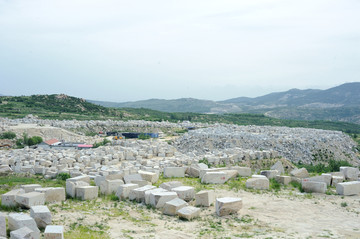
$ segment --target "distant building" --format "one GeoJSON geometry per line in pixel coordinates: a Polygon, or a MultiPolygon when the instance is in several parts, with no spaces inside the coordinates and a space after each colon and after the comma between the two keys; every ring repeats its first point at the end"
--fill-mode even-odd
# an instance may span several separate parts
{"type": "Polygon", "coordinates": [[[37,145],[39,147],[46,148],[50,148],[52,146],[56,146],[61,144],[61,142],[59,140],[55,139],[49,139],[51,140],[44,141],[37,145]]]}

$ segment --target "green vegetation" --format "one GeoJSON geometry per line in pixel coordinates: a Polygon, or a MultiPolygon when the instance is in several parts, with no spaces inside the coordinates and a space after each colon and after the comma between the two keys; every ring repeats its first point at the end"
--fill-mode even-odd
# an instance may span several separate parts
{"type": "Polygon", "coordinates": [[[90,103],[82,99],[77,98],[64,95],[35,95],[31,96],[9,97],[4,96],[0,97],[3,103],[0,106],[0,117],[17,118],[22,118],[29,114],[37,115],[41,119],[57,119],[62,120],[66,119],[89,120],[104,120],[108,119],[121,120],[139,120],[176,122],[181,121],[203,122],[212,123],[225,123],[241,125],[260,125],[277,126],[300,127],[342,131],[352,135],[356,135],[360,134],[360,128],[358,124],[347,123],[343,122],[290,120],[271,118],[261,114],[221,114],[181,113],[170,113],[141,108],[108,108],[90,103]]]}
{"type": "Polygon", "coordinates": [[[42,142],[43,142],[43,140],[42,138],[38,136],[34,136],[29,138],[27,134],[25,133],[24,133],[22,138],[16,140],[16,143],[17,147],[21,148],[27,145],[28,146],[30,146],[38,144],[42,142]]]}
{"type": "Polygon", "coordinates": [[[143,133],[139,135],[138,138],[138,139],[142,140],[146,140],[151,138],[150,135],[144,134],[143,133]]]}
{"type": "Polygon", "coordinates": [[[66,179],[70,178],[71,177],[69,173],[59,173],[56,178],[59,180],[66,181],[66,179]]]}
{"type": "Polygon", "coordinates": [[[299,168],[306,168],[309,173],[321,173],[334,172],[339,171],[341,166],[347,166],[354,167],[348,161],[331,159],[326,162],[328,162],[326,166],[324,163],[319,163],[314,165],[312,164],[304,164],[300,162],[300,163],[296,165],[299,168]]]}
{"type": "Polygon", "coordinates": [[[347,207],[349,205],[345,202],[342,202],[341,205],[341,207],[347,207]]]}
{"type": "Polygon", "coordinates": [[[0,139],[12,139],[16,138],[16,134],[12,132],[5,132],[1,134],[0,135],[0,139]]]}
{"type": "Polygon", "coordinates": [[[105,138],[104,138],[102,142],[96,143],[93,145],[93,148],[98,148],[98,147],[106,145],[106,144],[111,142],[111,141],[105,138]]]}

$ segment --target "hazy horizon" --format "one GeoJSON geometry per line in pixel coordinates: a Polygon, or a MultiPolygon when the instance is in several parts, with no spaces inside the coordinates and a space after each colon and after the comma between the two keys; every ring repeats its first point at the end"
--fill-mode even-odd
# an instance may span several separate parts
{"type": "Polygon", "coordinates": [[[167,1],[163,0],[145,1],[94,0],[14,1],[0,0],[0,30],[2,34],[0,41],[0,95],[63,94],[93,100],[117,102],[137,101],[155,98],[163,99],[193,98],[219,101],[239,97],[255,97],[291,89],[326,89],[350,82],[357,82],[360,78],[360,69],[357,64],[360,60],[360,27],[359,0],[328,0],[291,2],[282,0],[264,0],[243,2],[232,0],[167,1]]]}

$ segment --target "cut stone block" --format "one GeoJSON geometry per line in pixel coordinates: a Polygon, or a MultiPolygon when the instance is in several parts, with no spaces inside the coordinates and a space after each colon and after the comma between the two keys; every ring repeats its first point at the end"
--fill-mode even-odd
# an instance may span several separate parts
{"type": "Polygon", "coordinates": [[[341,195],[349,196],[352,195],[356,195],[360,193],[360,181],[352,181],[350,182],[338,183],[336,187],[336,192],[341,195]]]}
{"type": "Polygon", "coordinates": [[[160,187],[169,191],[171,191],[172,188],[177,188],[175,187],[183,186],[183,184],[181,182],[177,181],[171,181],[169,182],[165,182],[160,185],[160,187]]]}
{"type": "Polygon", "coordinates": [[[231,167],[231,169],[239,171],[238,172],[238,176],[243,177],[250,177],[252,175],[251,168],[249,167],[244,167],[235,166],[231,167]]]}
{"type": "Polygon", "coordinates": [[[170,216],[174,216],[176,215],[178,210],[188,205],[185,201],[179,198],[176,198],[171,200],[167,202],[166,202],[163,208],[163,214],[170,215],[170,216]]]}
{"type": "Polygon", "coordinates": [[[129,195],[131,191],[132,190],[140,187],[139,186],[138,184],[122,184],[124,185],[120,185],[117,190],[116,195],[120,200],[124,200],[130,197],[129,196],[129,195]]]}
{"type": "Polygon", "coordinates": [[[143,180],[140,174],[132,174],[128,175],[125,175],[124,178],[125,183],[127,184],[134,183],[132,182],[136,180],[137,181],[143,180]]]}
{"type": "Polygon", "coordinates": [[[265,176],[269,179],[275,178],[277,176],[281,174],[276,170],[264,170],[263,172],[262,170],[260,174],[265,176]]]}
{"type": "Polygon", "coordinates": [[[309,174],[307,170],[305,169],[307,168],[302,168],[298,169],[295,169],[290,172],[291,176],[292,176],[300,178],[308,178],[309,176],[309,174]]]}
{"type": "Polygon", "coordinates": [[[203,177],[206,173],[213,172],[220,172],[226,169],[222,168],[210,168],[208,169],[204,169],[200,170],[199,178],[203,178],[203,177]]]}
{"type": "Polygon", "coordinates": [[[280,184],[288,185],[291,181],[292,180],[290,176],[283,176],[277,175],[279,176],[275,176],[277,177],[275,178],[277,182],[282,183],[280,184]]]}
{"type": "Polygon", "coordinates": [[[321,175],[324,179],[324,181],[327,185],[328,186],[332,185],[331,184],[332,179],[332,175],[330,174],[324,173],[321,175]]]}
{"type": "Polygon", "coordinates": [[[89,183],[82,181],[66,181],[66,191],[67,195],[71,196],[69,197],[75,198],[76,196],[76,188],[79,187],[85,186],[89,186],[89,183]]]}
{"type": "Polygon", "coordinates": [[[47,206],[32,206],[30,209],[30,215],[35,221],[39,229],[44,228],[52,223],[52,216],[47,206]]]}
{"type": "Polygon", "coordinates": [[[81,200],[89,200],[96,199],[98,197],[98,193],[99,189],[98,186],[79,186],[81,187],[76,187],[76,198],[79,198],[81,200]]]}
{"type": "Polygon", "coordinates": [[[236,170],[232,170],[228,169],[230,170],[225,170],[221,171],[224,172],[227,176],[228,181],[229,179],[236,178],[238,175],[238,171],[236,170]]]}
{"type": "Polygon", "coordinates": [[[332,176],[332,183],[331,185],[335,187],[336,187],[338,183],[342,183],[344,181],[344,177],[340,176],[332,176]]]}
{"type": "Polygon", "coordinates": [[[316,176],[308,178],[306,178],[306,180],[311,181],[318,182],[322,182],[326,183],[327,186],[330,186],[331,179],[331,175],[330,174],[330,179],[328,176],[320,175],[321,176],[316,176]]]}
{"type": "Polygon", "coordinates": [[[35,189],[35,192],[45,193],[45,202],[51,203],[65,201],[66,197],[65,193],[65,189],[61,187],[48,187],[44,188],[39,188],[35,189]]]}
{"type": "Polygon", "coordinates": [[[255,178],[268,178],[264,175],[253,175],[250,177],[255,178]]]}
{"type": "Polygon", "coordinates": [[[19,195],[26,193],[24,189],[15,189],[1,195],[1,204],[4,206],[10,207],[14,207],[18,206],[18,205],[16,201],[16,196],[19,195]]]}
{"type": "Polygon", "coordinates": [[[94,180],[95,184],[95,185],[100,187],[100,184],[104,181],[106,180],[106,176],[98,175],[96,175],[94,180]]]}
{"type": "Polygon", "coordinates": [[[213,204],[215,200],[215,195],[214,191],[201,191],[195,194],[195,205],[197,206],[201,206],[208,207],[212,205],[210,204],[213,204]]]}
{"type": "Polygon", "coordinates": [[[63,226],[53,225],[48,225],[45,230],[44,235],[44,239],[64,239],[63,233],[64,235],[64,230],[63,226]]]}
{"type": "Polygon", "coordinates": [[[181,177],[181,178],[185,177],[185,169],[182,167],[168,167],[164,168],[163,176],[166,178],[177,177],[181,177]]]}
{"type": "Polygon", "coordinates": [[[325,193],[327,188],[325,182],[310,181],[306,179],[305,178],[302,182],[302,188],[305,192],[312,193],[325,193]]]}
{"type": "Polygon", "coordinates": [[[224,172],[218,171],[220,172],[208,172],[204,174],[201,180],[201,183],[210,184],[224,184],[228,179],[227,174],[224,172]]]}
{"type": "Polygon", "coordinates": [[[246,188],[256,189],[265,190],[269,189],[269,180],[265,177],[257,177],[255,178],[251,178],[246,181],[246,188]]]}
{"type": "Polygon", "coordinates": [[[27,193],[35,191],[36,188],[41,188],[42,186],[38,184],[29,184],[25,185],[21,185],[20,189],[21,188],[24,189],[25,193],[27,193]]]}
{"type": "Polygon", "coordinates": [[[180,218],[183,218],[189,220],[189,221],[195,218],[200,216],[200,208],[198,208],[191,206],[187,206],[178,210],[177,213],[180,218]]]}
{"type": "Polygon", "coordinates": [[[148,205],[150,204],[150,197],[151,193],[160,192],[166,192],[168,191],[162,188],[156,188],[151,190],[145,191],[145,204],[148,205]]]}
{"type": "Polygon", "coordinates": [[[124,184],[123,180],[119,179],[113,180],[108,180],[106,179],[100,183],[100,190],[101,194],[109,195],[116,192],[119,186],[123,185],[124,184]]]}
{"type": "Polygon", "coordinates": [[[3,237],[7,238],[6,237],[7,235],[6,226],[6,219],[5,215],[4,215],[0,213],[0,238],[3,237]]]}
{"type": "Polygon", "coordinates": [[[145,200],[145,193],[147,190],[151,190],[156,188],[156,187],[151,185],[147,185],[142,187],[136,188],[131,190],[129,194],[129,199],[132,200],[136,200],[138,202],[144,202],[145,200]]]}
{"type": "Polygon", "coordinates": [[[141,170],[137,172],[141,175],[142,179],[147,181],[151,183],[156,183],[158,181],[159,177],[159,175],[157,173],[144,171],[141,170]]]}
{"type": "Polygon", "coordinates": [[[340,172],[344,173],[345,179],[348,180],[353,181],[357,181],[359,178],[359,170],[358,168],[350,167],[340,167],[340,172]]]}
{"type": "Polygon", "coordinates": [[[23,227],[16,230],[10,232],[10,239],[39,239],[40,237],[40,233],[38,232],[36,232],[31,229],[27,227],[23,227]]]}
{"type": "Polygon", "coordinates": [[[277,161],[270,169],[271,170],[277,170],[280,174],[284,174],[285,173],[284,168],[281,161],[277,161]]]}
{"type": "Polygon", "coordinates": [[[208,166],[207,165],[203,163],[198,163],[200,164],[194,164],[189,167],[189,176],[192,177],[200,177],[200,171],[206,169],[208,169],[208,166]]]}
{"type": "Polygon", "coordinates": [[[178,197],[186,201],[190,201],[194,198],[195,194],[195,190],[194,187],[188,186],[182,186],[174,188],[173,187],[172,191],[177,193],[178,197]]]}
{"type": "Polygon", "coordinates": [[[23,227],[27,227],[31,229],[33,231],[38,233],[40,232],[34,219],[28,215],[21,213],[10,213],[8,217],[8,226],[10,231],[13,231],[19,229],[23,227]]]}
{"type": "Polygon", "coordinates": [[[223,216],[236,213],[242,208],[242,200],[241,198],[225,197],[223,198],[217,198],[216,201],[216,212],[218,216],[223,216]]]}
{"type": "Polygon", "coordinates": [[[132,180],[133,185],[134,184],[137,184],[141,187],[148,185],[152,185],[151,182],[149,182],[145,180],[132,180]]]}
{"type": "Polygon", "coordinates": [[[29,192],[31,193],[27,193],[19,195],[16,196],[16,202],[22,207],[29,208],[32,206],[40,205],[44,205],[45,203],[45,195],[44,193],[34,192],[29,192]]]}
{"type": "Polygon", "coordinates": [[[156,192],[150,194],[150,205],[154,206],[156,208],[162,208],[165,204],[167,202],[178,197],[176,192],[156,192]]]}
{"type": "Polygon", "coordinates": [[[67,182],[69,181],[74,182],[78,182],[80,181],[85,182],[89,184],[90,184],[90,177],[87,175],[82,175],[80,176],[69,178],[65,181],[67,182]]]}

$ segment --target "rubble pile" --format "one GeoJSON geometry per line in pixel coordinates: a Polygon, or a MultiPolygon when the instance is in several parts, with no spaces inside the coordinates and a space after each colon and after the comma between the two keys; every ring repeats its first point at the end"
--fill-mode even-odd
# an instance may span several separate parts
{"type": "Polygon", "coordinates": [[[346,160],[359,165],[359,162],[354,151],[356,144],[348,135],[338,131],[321,130],[317,129],[259,126],[242,126],[221,124],[214,127],[204,128],[191,131],[179,138],[176,142],[175,146],[180,152],[190,155],[212,155],[222,153],[226,153],[236,155],[241,158],[262,158],[264,153],[271,157],[281,156],[293,162],[312,163],[316,154],[327,159],[333,158],[337,160],[346,160]]]}

